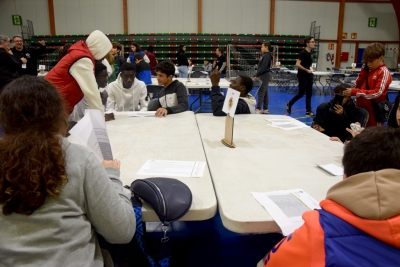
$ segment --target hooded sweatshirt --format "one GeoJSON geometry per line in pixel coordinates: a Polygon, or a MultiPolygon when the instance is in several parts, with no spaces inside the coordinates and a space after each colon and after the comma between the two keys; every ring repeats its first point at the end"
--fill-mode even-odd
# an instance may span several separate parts
{"type": "MultiPolygon", "coordinates": [[[[64,62],[68,61],[68,58],[63,59],[44,77],[51,82],[53,78],[59,80],[67,75],[71,75],[75,80],[79,86],[87,102],[88,106],[92,109],[97,109],[101,111],[104,116],[104,109],[99,95],[98,88],[95,78],[94,71],[94,62],[88,57],[82,57],[75,61],[68,67],[63,66],[64,62]],[[68,69],[68,72],[64,71],[68,69]]],[[[95,60],[102,60],[112,47],[111,43],[105,34],[98,30],[94,30],[88,37],[85,43],[88,49],[95,60]]],[[[77,104],[83,97],[77,100],[79,101],[74,101],[73,105],[77,104]]],[[[73,106],[68,110],[72,113],[73,106]]],[[[69,54],[70,52],[71,48],[68,52],[69,54]]],[[[67,78],[66,81],[68,83],[67,78]]]]}
{"type": "MultiPolygon", "coordinates": [[[[222,111],[223,105],[224,105],[225,97],[220,92],[220,87],[218,86],[213,86],[212,89],[211,100],[211,104],[214,116],[226,116],[226,113],[222,111]]],[[[236,108],[235,114],[255,114],[255,110],[256,100],[251,94],[248,94],[244,97],[240,97],[236,108]]]]}
{"type": "Polygon", "coordinates": [[[400,170],[394,169],[386,169],[373,172],[360,173],[347,178],[330,188],[325,199],[320,204],[321,210],[308,211],[303,214],[304,224],[292,234],[285,238],[274,247],[264,260],[266,266],[365,266],[399,266],[400,254],[400,170]]]}
{"type": "Polygon", "coordinates": [[[135,78],[133,83],[131,87],[127,89],[123,87],[123,82],[120,74],[116,81],[109,84],[108,88],[107,111],[111,111],[115,110],[122,111],[147,111],[148,102],[146,101],[147,93],[147,89],[145,83],[135,78]],[[140,110],[139,107],[139,102],[140,104],[140,110]]]}

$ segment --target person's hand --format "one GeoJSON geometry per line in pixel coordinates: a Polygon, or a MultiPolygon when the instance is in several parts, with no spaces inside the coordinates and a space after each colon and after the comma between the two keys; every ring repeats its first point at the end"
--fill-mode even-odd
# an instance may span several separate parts
{"type": "Polygon", "coordinates": [[[158,108],[155,114],[156,117],[165,117],[168,113],[167,109],[163,108],[159,108],[159,110],[158,108]]]}
{"type": "Polygon", "coordinates": [[[210,78],[212,86],[218,86],[219,84],[220,78],[220,74],[218,70],[214,70],[210,76],[210,78]]]}
{"type": "Polygon", "coordinates": [[[103,167],[106,168],[114,168],[120,170],[120,161],[116,159],[112,160],[104,160],[102,163],[103,167]]]}
{"type": "Polygon", "coordinates": [[[258,81],[258,77],[256,77],[252,78],[256,81],[258,81]]]}
{"type": "MultiPolygon", "coordinates": [[[[346,132],[347,131],[354,137],[362,132],[365,128],[363,127],[362,126],[360,131],[353,131],[352,129],[346,128],[346,132]]],[[[355,122],[355,124],[357,124],[361,126],[361,124],[359,122],[355,122]]]]}
{"type": "Polygon", "coordinates": [[[343,142],[339,139],[341,138],[335,137],[330,137],[329,140],[334,141],[336,141],[341,143],[343,142]]]}
{"type": "Polygon", "coordinates": [[[307,73],[311,74],[312,72],[312,70],[308,69],[307,68],[307,73]]]}
{"type": "Polygon", "coordinates": [[[105,121],[107,122],[108,121],[115,120],[115,118],[114,113],[106,113],[105,116],[105,121]]]}
{"type": "Polygon", "coordinates": [[[27,63],[27,59],[23,57],[22,56],[21,60],[23,64],[26,64],[27,63]]]}
{"type": "Polygon", "coordinates": [[[340,116],[344,114],[343,113],[344,111],[342,106],[337,104],[335,104],[334,109],[334,110],[336,113],[336,114],[340,116]]]}
{"type": "Polygon", "coordinates": [[[352,89],[350,88],[351,89],[347,89],[342,92],[342,95],[348,97],[352,96],[351,95],[352,89]]]}
{"type": "Polygon", "coordinates": [[[42,40],[38,42],[43,46],[47,45],[46,44],[46,41],[45,40],[42,40]]]}

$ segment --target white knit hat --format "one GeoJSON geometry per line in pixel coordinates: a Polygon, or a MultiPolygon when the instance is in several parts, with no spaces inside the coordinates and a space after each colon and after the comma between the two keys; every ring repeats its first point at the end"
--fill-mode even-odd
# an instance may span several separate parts
{"type": "Polygon", "coordinates": [[[95,30],[90,34],[86,40],[86,44],[87,44],[89,50],[96,60],[100,60],[104,58],[109,51],[111,50],[112,46],[111,42],[110,41],[106,35],[102,32],[98,30],[95,30]]]}

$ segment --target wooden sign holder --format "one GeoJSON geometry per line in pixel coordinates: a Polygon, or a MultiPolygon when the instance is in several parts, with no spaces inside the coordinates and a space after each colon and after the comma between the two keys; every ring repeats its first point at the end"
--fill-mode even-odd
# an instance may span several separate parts
{"type": "Polygon", "coordinates": [[[235,148],[236,146],[233,142],[233,134],[234,118],[232,117],[228,114],[226,118],[225,131],[225,138],[224,138],[220,141],[226,146],[230,148],[235,148]]]}

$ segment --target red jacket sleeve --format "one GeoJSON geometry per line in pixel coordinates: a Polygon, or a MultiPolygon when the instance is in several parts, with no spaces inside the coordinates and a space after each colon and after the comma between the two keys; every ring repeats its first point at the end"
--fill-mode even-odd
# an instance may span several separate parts
{"type": "Polygon", "coordinates": [[[265,267],[300,266],[313,266],[311,267],[325,266],[324,235],[323,229],[321,227],[319,221],[319,212],[315,210],[306,212],[302,216],[305,223],[292,234],[282,239],[266,256],[264,260],[265,267]]]}
{"type": "Polygon", "coordinates": [[[368,80],[370,90],[354,88],[353,87],[351,95],[354,96],[358,97],[362,97],[366,99],[375,99],[381,97],[382,95],[386,95],[386,93],[391,82],[391,77],[390,72],[386,69],[388,68],[383,68],[376,71],[370,73],[368,80]],[[376,74],[376,78],[374,77],[376,74]]]}

